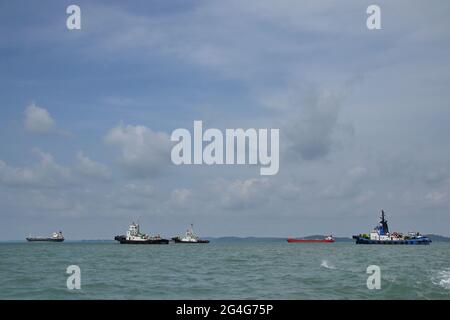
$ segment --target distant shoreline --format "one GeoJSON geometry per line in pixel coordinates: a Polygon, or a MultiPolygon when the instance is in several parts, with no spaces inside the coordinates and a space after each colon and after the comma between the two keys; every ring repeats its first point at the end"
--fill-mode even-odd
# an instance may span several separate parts
{"type": "MultiPolygon", "coordinates": [[[[224,236],[220,237],[204,237],[204,239],[220,242],[258,242],[262,241],[269,242],[277,242],[286,241],[287,237],[261,237],[249,236],[245,237],[233,236],[224,236]]],[[[68,243],[115,243],[116,241],[112,239],[75,239],[71,240],[66,238],[65,242],[68,243]]],[[[443,236],[434,234],[426,234],[425,236],[429,237],[433,242],[443,242],[450,243],[450,237],[443,236]]],[[[353,242],[354,240],[350,237],[334,237],[337,242],[353,242]]],[[[20,239],[16,240],[0,240],[0,243],[21,243],[27,241],[24,239],[20,239]]],[[[297,238],[308,239],[321,238],[326,236],[324,235],[309,235],[311,236],[299,237],[297,238]]]]}

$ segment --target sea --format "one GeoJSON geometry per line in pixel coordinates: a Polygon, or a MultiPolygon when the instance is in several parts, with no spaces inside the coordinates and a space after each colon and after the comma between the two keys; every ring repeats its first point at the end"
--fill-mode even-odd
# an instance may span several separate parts
{"type": "Polygon", "coordinates": [[[113,242],[88,242],[41,243],[7,242],[0,243],[0,299],[254,299],[450,299],[450,244],[435,242],[428,246],[401,245],[397,246],[377,245],[357,245],[351,242],[321,243],[288,243],[284,240],[211,240],[210,244],[124,245],[113,242]],[[68,266],[78,266],[80,289],[74,288],[73,273],[67,273],[68,266]]]}

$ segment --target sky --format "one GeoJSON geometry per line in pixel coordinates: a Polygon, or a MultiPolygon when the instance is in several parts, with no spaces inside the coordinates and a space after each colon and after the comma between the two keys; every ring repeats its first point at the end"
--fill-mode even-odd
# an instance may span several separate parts
{"type": "Polygon", "coordinates": [[[132,221],[139,220],[143,232],[171,237],[183,233],[190,223],[201,236],[303,236],[313,234],[329,234],[344,236],[367,232],[378,222],[380,209],[386,210],[391,230],[450,235],[450,26],[448,1],[290,1],[286,0],[168,1],[0,1],[0,240],[23,239],[30,234],[46,235],[61,229],[68,239],[110,239],[125,232],[132,221]],[[194,120],[202,120],[204,128],[278,128],[280,132],[280,167],[277,175],[261,177],[258,165],[174,165],[171,161],[171,133],[179,127],[192,131],[194,120]],[[81,9],[81,30],[67,30],[66,7],[76,3],[81,9]],[[370,30],[366,27],[367,7],[375,3],[381,7],[381,30],[370,30]]]}

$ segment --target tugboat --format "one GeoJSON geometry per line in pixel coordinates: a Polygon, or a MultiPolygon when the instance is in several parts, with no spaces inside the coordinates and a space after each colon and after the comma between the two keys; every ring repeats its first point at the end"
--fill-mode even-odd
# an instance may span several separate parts
{"type": "Polygon", "coordinates": [[[168,244],[169,240],[161,238],[160,235],[152,236],[145,234],[140,233],[139,224],[133,222],[129,227],[126,235],[121,235],[115,236],[114,240],[118,241],[122,244],[168,244]]]}
{"type": "Polygon", "coordinates": [[[32,237],[31,235],[25,239],[29,242],[62,242],[65,240],[63,235],[61,231],[58,232],[54,232],[51,237],[42,237],[36,236],[38,237],[32,237]]]}
{"type": "Polygon", "coordinates": [[[335,239],[331,235],[321,239],[305,239],[289,238],[288,237],[287,242],[292,243],[331,243],[335,242],[335,239]]]}
{"type": "Polygon", "coordinates": [[[411,244],[416,244],[429,245],[432,241],[428,237],[420,235],[420,233],[416,232],[410,232],[406,235],[396,232],[389,232],[389,229],[384,210],[381,210],[381,220],[379,223],[369,235],[365,234],[355,235],[352,238],[356,240],[356,244],[382,244],[395,245],[400,244],[404,245],[411,244]]]}
{"type": "Polygon", "coordinates": [[[207,243],[211,242],[208,240],[200,239],[193,231],[193,224],[190,225],[192,226],[188,229],[187,230],[185,236],[183,237],[180,236],[174,237],[171,239],[176,243],[207,243]]]}

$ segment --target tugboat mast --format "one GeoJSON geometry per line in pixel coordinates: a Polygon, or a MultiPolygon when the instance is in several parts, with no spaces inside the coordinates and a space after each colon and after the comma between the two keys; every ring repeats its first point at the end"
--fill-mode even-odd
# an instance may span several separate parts
{"type": "Polygon", "coordinates": [[[385,214],[384,210],[381,210],[382,215],[381,218],[380,225],[382,229],[382,234],[388,234],[389,232],[388,223],[387,225],[387,220],[385,218],[385,214]]]}

